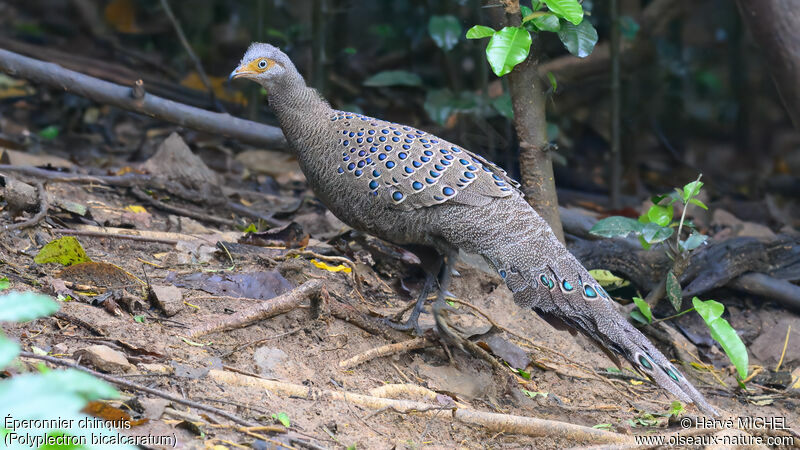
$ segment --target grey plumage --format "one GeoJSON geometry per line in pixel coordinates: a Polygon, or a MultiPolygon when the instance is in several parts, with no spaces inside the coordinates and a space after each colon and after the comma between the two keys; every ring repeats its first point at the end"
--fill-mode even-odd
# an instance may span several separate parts
{"type": "Polygon", "coordinates": [[[352,113],[334,110],[313,89],[308,88],[288,57],[269,44],[252,44],[231,77],[251,78],[267,89],[270,103],[312,189],[336,216],[353,227],[395,243],[431,246],[443,255],[452,255],[460,249],[481,255],[494,266],[506,282],[519,306],[532,309],[549,320],[568,325],[590,337],[604,348],[623,356],[636,368],[684,402],[694,402],[705,412],[716,415],[716,411],[650,341],[617,313],[609,296],[557,239],[543,219],[525,201],[517,183],[491,162],[458,146],[414,128],[352,113]]]}

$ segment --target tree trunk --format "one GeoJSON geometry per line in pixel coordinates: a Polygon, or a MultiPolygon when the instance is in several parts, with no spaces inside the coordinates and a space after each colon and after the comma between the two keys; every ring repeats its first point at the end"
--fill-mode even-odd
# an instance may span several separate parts
{"type": "Polygon", "coordinates": [[[797,8],[797,0],[736,0],[743,19],[749,28],[756,42],[761,48],[766,58],[768,67],[785,106],[796,128],[800,131],[800,12],[797,8]]]}
{"type": "MultiPolygon", "coordinates": [[[[547,137],[545,81],[538,76],[538,66],[541,55],[541,44],[539,36],[534,35],[529,57],[522,63],[516,66],[508,76],[509,86],[514,114],[514,124],[520,144],[520,167],[522,188],[527,200],[550,226],[557,237],[563,244],[564,238],[559,212],[551,158],[547,137]]],[[[521,21],[519,13],[507,15],[507,20],[512,26],[519,26],[521,21]]]]}

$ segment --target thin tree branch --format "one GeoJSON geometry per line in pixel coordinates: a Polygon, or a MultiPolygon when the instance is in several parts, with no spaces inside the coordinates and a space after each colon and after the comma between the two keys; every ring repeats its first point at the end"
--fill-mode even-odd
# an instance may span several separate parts
{"type": "Polygon", "coordinates": [[[140,99],[132,98],[132,88],[115,84],[66,69],[58,65],[26,57],[0,48],[0,72],[4,72],[14,77],[24,78],[82,96],[97,102],[117,107],[204,132],[223,135],[251,144],[276,149],[285,149],[287,145],[281,130],[275,127],[241,119],[222,113],[216,113],[179,103],[149,94],[140,99]]]}
{"type": "Polygon", "coordinates": [[[208,91],[212,104],[222,112],[225,112],[224,107],[217,100],[212,86],[201,62],[187,39],[179,22],[173,12],[167,0],[159,0],[180,41],[194,65],[197,72],[200,77],[203,84],[208,91]]]}

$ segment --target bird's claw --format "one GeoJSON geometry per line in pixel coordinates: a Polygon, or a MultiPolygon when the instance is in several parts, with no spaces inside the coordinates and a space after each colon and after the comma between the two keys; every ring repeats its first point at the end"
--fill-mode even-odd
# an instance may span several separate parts
{"type": "Polygon", "coordinates": [[[462,343],[465,339],[451,327],[447,320],[446,314],[442,314],[446,311],[450,312],[455,310],[452,306],[448,305],[446,301],[442,298],[435,301],[432,307],[434,319],[440,336],[443,340],[457,347],[463,351],[465,351],[462,343]]]}
{"type": "Polygon", "coordinates": [[[408,331],[413,329],[416,336],[422,336],[423,332],[418,322],[418,317],[411,317],[403,323],[398,323],[393,321],[389,318],[381,319],[381,322],[387,326],[393,329],[401,331],[408,331]]]}

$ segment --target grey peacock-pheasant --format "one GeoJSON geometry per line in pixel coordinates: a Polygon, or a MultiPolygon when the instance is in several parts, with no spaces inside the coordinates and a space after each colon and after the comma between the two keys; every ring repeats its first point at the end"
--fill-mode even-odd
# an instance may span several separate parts
{"type": "MultiPolygon", "coordinates": [[[[439,332],[450,333],[441,315],[450,274],[459,250],[482,255],[498,272],[512,292],[516,305],[531,309],[555,324],[566,324],[590,337],[602,347],[624,357],[637,369],[684,402],[694,402],[706,413],[716,415],[716,411],[692,385],[648,339],[617,313],[608,294],[557,239],[548,225],[524,199],[517,183],[491,162],[458,146],[418,129],[357,114],[335,110],[313,89],[308,87],[286,54],[270,44],[253,43],[230,78],[249,78],[267,89],[269,101],[313,191],[336,216],[356,229],[397,244],[433,248],[440,256],[439,295],[432,308],[439,332]]],[[[413,327],[432,283],[431,275],[409,321],[413,327]]]]}

